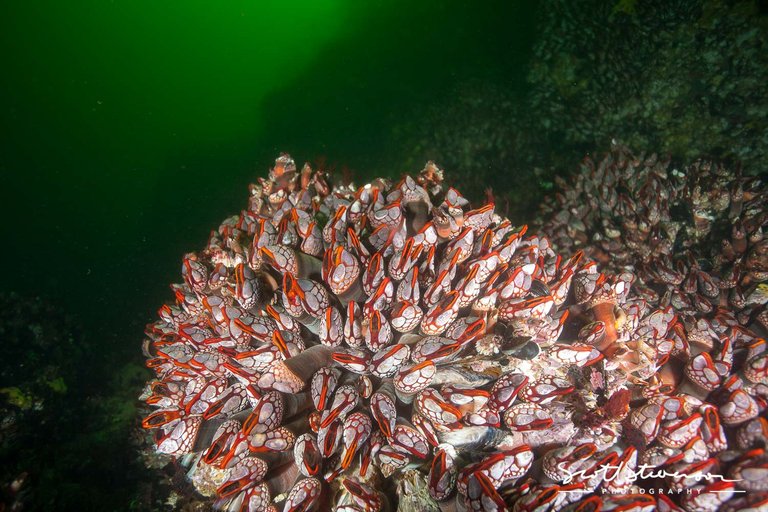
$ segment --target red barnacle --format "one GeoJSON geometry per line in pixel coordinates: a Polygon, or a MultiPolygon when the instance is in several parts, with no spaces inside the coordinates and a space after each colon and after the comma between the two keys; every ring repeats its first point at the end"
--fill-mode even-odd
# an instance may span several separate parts
{"type": "Polygon", "coordinates": [[[321,469],[322,461],[322,456],[316,438],[312,434],[306,433],[298,437],[294,445],[294,458],[300,472],[306,477],[318,475],[321,469]]]}
{"type": "Polygon", "coordinates": [[[691,381],[706,391],[712,391],[720,385],[721,378],[710,355],[706,352],[702,352],[691,359],[685,367],[685,374],[691,381]]]}
{"type": "Polygon", "coordinates": [[[368,318],[375,311],[388,311],[393,300],[394,294],[394,286],[391,279],[385,276],[363,305],[363,312],[368,318]]]}
{"type": "Polygon", "coordinates": [[[203,461],[209,464],[214,464],[218,459],[231,451],[235,440],[238,434],[241,430],[241,425],[239,421],[230,419],[221,424],[215,432],[210,446],[203,456],[203,461]]]}
{"type": "Polygon", "coordinates": [[[303,294],[304,296],[303,290],[299,287],[297,279],[291,273],[286,273],[283,277],[282,293],[283,301],[283,305],[291,316],[296,317],[302,316],[304,312],[302,306],[303,294]]]}
{"type": "Polygon", "coordinates": [[[199,292],[203,291],[207,284],[208,276],[208,271],[206,267],[202,262],[198,260],[197,255],[193,254],[187,254],[183,260],[182,275],[187,283],[195,292],[199,292]]]}
{"type": "Polygon", "coordinates": [[[336,452],[337,448],[341,442],[343,430],[341,421],[334,421],[326,427],[320,427],[318,431],[317,442],[321,452],[324,458],[329,458],[332,454],[336,452]]]}
{"type": "Polygon", "coordinates": [[[620,455],[617,461],[617,465],[608,469],[605,473],[604,478],[605,478],[604,485],[607,489],[614,491],[625,490],[629,489],[633,481],[633,471],[636,465],[637,459],[637,449],[633,446],[627,446],[620,455]]]}
{"type": "Polygon", "coordinates": [[[142,423],[142,427],[146,429],[150,429],[159,427],[180,419],[184,416],[185,412],[183,410],[175,408],[176,409],[168,409],[155,411],[143,419],[142,423]]]}
{"type": "Polygon", "coordinates": [[[380,252],[377,252],[372,255],[364,272],[362,280],[362,286],[365,293],[369,295],[376,289],[385,275],[382,256],[380,252]]]}
{"type": "Polygon", "coordinates": [[[493,201],[477,209],[467,212],[464,217],[464,222],[465,226],[472,228],[475,232],[480,233],[487,229],[492,223],[495,206],[493,201]]]}
{"type": "Polygon", "coordinates": [[[458,306],[459,292],[454,290],[446,293],[440,301],[427,311],[421,321],[421,329],[424,334],[429,335],[439,335],[455,320],[458,313],[458,306]]]}
{"type": "Polygon", "coordinates": [[[311,431],[317,434],[320,431],[321,413],[320,411],[314,411],[309,413],[308,418],[308,424],[311,431]]]}
{"type": "Polygon", "coordinates": [[[278,452],[288,450],[293,447],[295,440],[295,436],[291,431],[284,427],[280,427],[263,433],[253,433],[248,436],[248,449],[252,452],[260,453],[267,452],[278,452]]]}
{"type": "Polygon", "coordinates": [[[538,297],[530,299],[523,300],[519,302],[508,301],[503,303],[499,309],[499,314],[502,319],[511,320],[528,318],[539,319],[545,317],[549,312],[554,304],[554,298],[550,295],[538,297]]]}
{"type": "MultiPolygon", "coordinates": [[[[395,253],[390,260],[388,267],[388,275],[396,281],[402,280],[415,262],[411,254],[413,250],[414,239],[410,238],[406,241],[402,250],[395,253]]],[[[422,248],[418,247],[417,251],[420,252],[422,248]]],[[[416,257],[419,256],[417,252],[416,257]]]]}
{"type": "Polygon", "coordinates": [[[561,481],[570,480],[575,470],[581,468],[586,460],[593,456],[597,450],[597,446],[592,443],[585,443],[580,445],[570,446],[565,446],[549,450],[544,456],[542,460],[542,470],[547,477],[555,481],[561,481]]]}
{"type": "Polygon", "coordinates": [[[283,512],[311,512],[317,510],[320,505],[323,485],[317,478],[305,478],[296,482],[286,497],[283,512]]]}
{"type": "Polygon", "coordinates": [[[507,409],[514,401],[519,393],[528,383],[528,377],[521,373],[507,373],[498,379],[491,389],[490,393],[491,395],[488,406],[501,412],[507,409]]]}
{"type": "Polygon", "coordinates": [[[284,404],[282,395],[276,391],[270,391],[263,395],[244,422],[242,429],[246,435],[253,433],[263,433],[279,426],[282,422],[284,409],[284,404]]]}
{"type": "Polygon", "coordinates": [[[459,345],[463,345],[480,338],[486,333],[486,321],[484,318],[475,316],[462,317],[457,319],[449,325],[442,335],[444,338],[448,338],[456,341],[459,345]]]}
{"type": "Polygon", "coordinates": [[[491,479],[485,474],[480,472],[476,472],[469,475],[466,486],[466,502],[471,510],[481,510],[491,512],[508,510],[491,479]]]}
{"type": "Polygon", "coordinates": [[[561,396],[567,395],[574,391],[575,387],[566,380],[559,378],[546,376],[537,381],[531,382],[520,391],[521,398],[529,402],[541,404],[546,404],[561,396]]]}
{"type": "Polygon", "coordinates": [[[262,291],[260,288],[262,285],[254,272],[246,264],[240,264],[235,267],[236,286],[235,291],[236,299],[245,310],[250,309],[258,304],[262,291]]]}
{"type": "Polygon", "coordinates": [[[474,231],[469,227],[465,227],[457,236],[446,245],[445,250],[446,254],[450,254],[454,251],[459,252],[452,259],[452,266],[458,265],[466,260],[471,255],[474,242],[474,231]]]}
{"type": "Polygon", "coordinates": [[[359,238],[356,232],[352,228],[348,228],[347,232],[347,236],[348,244],[350,248],[354,252],[361,263],[365,266],[370,258],[370,254],[366,247],[361,243],[359,238]]]}
{"type": "Polygon", "coordinates": [[[417,303],[420,301],[421,296],[419,280],[420,275],[418,266],[414,266],[407,273],[397,286],[394,300],[397,302],[406,301],[417,303]]]}
{"type": "Polygon", "coordinates": [[[338,309],[334,306],[330,306],[325,309],[321,316],[319,336],[322,343],[327,346],[332,347],[337,347],[341,345],[343,340],[343,333],[344,325],[342,316],[338,309]]]}
{"type": "Polygon", "coordinates": [[[431,361],[428,360],[418,364],[400,369],[394,380],[395,389],[406,394],[414,394],[428,386],[436,374],[436,365],[431,361]]]}
{"type": "Polygon", "coordinates": [[[334,395],[334,399],[330,409],[323,412],[320,426],[323,428],[327,427],[332,423],[338,419],[343,420],[349,412],[353,410],[357,405],[359,400],[359,394],[354,386],[346,384],[339,387],[334,395]]]}
{"type": "Polygon", "coordinates": [[[332,249],[328,249],[323,260],[323,278],[330,288],[332,292],[338,295],[342,295],[351,290],[360,273],[360,265],[357,259],[354,255],[340,245],[332,249]]]}
{"type": "Polygon", "coordinates": [[[431,497],[439,501],[443,501],[450,497],[456,487],[457,471],[452,457],[444,448],[437,450],[431,464],[428,479],[428,489],[431,497]]]}
{"type": "MultiPolygon", "coordinates": [[[[744,365],[744,377],[751,382],[764,385],[768,385],[768,351],[764,351],[750,358],[744,365]]],[[[764,340],[759,340],[763,342],[751,345],[754,347],[755,345],[763,347],[765,343],[764,340]]]]}
{"type": "Polygon", "coordinates": [[[532,450],[530,446],[523,444],[511,449],[505,450],[501,450],[485,458],[474,466],[476,472],[481,472],[489,477],[495,486],[500,486],[504,481],[522,477],[530,468],[534,458],[532,450]]]}
{"type": "Polygon", "coordinates": [[[391,383],[384,383],[380,389],[373,393],[370,400],[370,408],[374,418],[377,422],[378,426],[387,438],[391,437],[393,431],[395,427],[397,417],[396,404],[394,394],[394,389],[391,383]]]}
{"type": "Polygon", "coordinates": [[[370,358],[369,354],[361,350],[353,349],[337,349],[332,355],[333,360],[344,368],[355,373],[362,374],[368,373],[370,358]]]}
{"type": "Polygon", "coordinates": [[[201,415],[189,415],[180,419],[170,431],[159,439],[157,445],[157,451],[168,455],[179,456],[192,452],[203,420],[201,415]]]}
{"type": "MultiPolygon", "coordinates": [[[[433,281],[431,281],[431,286],[425,286],[426,289],[421,300],[428,309],[435,306],[444,295],[446,293],[452,289],[452,280],[455,274],[455,267],[448,266],[448,269],[440,270],[433,281]]],[[[429,275],[422,270],[421,274],[426,284],[429,277],[429,275]]]]}
{"type": "Polygon", "coordinates": [[[464,386],[453,384],[446,384],[440,387],[440,392],[448,401],[456,406],[464,413],[477,411],[484,407],[490,399],[490,392],[481,389],[469,388],[464,386]]]}
{"type": "Polygon", "coordinates": [[[204,420],[208,420],[220,415],[226,416],[242,409],[249,398],[245,387],[239,383],[235,383],[227,388],[217,397],[215,401],[209,403],[202,412],[204,420]]]}
{"type": "Polygon", "coordinates": [[[486,254],[490,253],[493,249],[495,236],[493,229],[487,227],[480,235],[480,254],[486,254]]]}
{"type": "Polygon", "coordinates": [[[349,492],[352,499],[359,509],[364,510],[381,510],[383,505],[381,496],[375,489],[355,479],[346,478],[341,482],[345,489],[349,492]]]}
{"type": "Polygon", "coordinates": [[[569,345],[563,344],[554,344],[551,348],[549,355],[558,361],[564,364],[571,364],[583,367],[590,366],[600,361],[604,358],[603,354],[590,345],[573,343],[569,345]]]}
{"type": "Polygon", "coordinates": [[[256,457],[248,457],[240,460],[228,470],[228,475],[226,479],[217,489],[217,493],[220,498],[228,498],[242,491],[259,483],[267,475],[268,466],[266,462],[256,457]]]}
{"type": "Polygon", "coordinates": [[[399,225],[403,219],[401,201],[399,200],[395,200],[383,207],[372,211],[368,216],[372,227],[375,229],[384,226],[395,227],[399,225]]]}
{"type": "Polygon", "coordinates": [[[291,354],[286,340],[284,335],[278,330],[273,332],[272,339],[273,344],[278,350],[282,356],[282,359],[287,359],[291,357],[291,354]]]}
{"type": "Polygon", "coordinates": [[[703,419],[700,413],[696,413],[684,419],[676,419],[663,425],[660,430],[657,439],[663,445],[673,448],[681,448],[693,438],[698,432],[703,419]]]}
{"type": "Polygon", "coordinates": [[[350,415],[344,420],[342,428],[343,430],[343,450],[341,455],[342,459],[341,464],[342,468],[347,469],[351,464],[354,456],[362,445],[367,441],[371,434],[372,430],[372,423],[370,417],[364,413],[359,411],[350,415]]]}
{"type": "Polygon", "coordinates": [[[464,420],[466,424],[473,426],[485,426],[497,428],[501,426],[501,416],[497,410],[488,408],[483,408],[465,416],[464,420]]]}
{"type": "Polygon", "coordinates": [[[757,416],[759,412],[758,406],[754,399],[743,389],[735,389],[729,396],[726,402],[720,406],[719,411],[723,423],[728,426],[740,424],[757,416]]]}
{"type": "Polygon", "coordinates": [[[244,368],[258,372],[266,371],[276,361],[281,360],[285,357],[276,344],[262,345],[256,349],[237,352],[231,356],[236,364],[230,364],[226,367],[235,372],[234,368],[244,368]]]}
{"type": "Polygon", "coordinates": [[[374,391],[373,387],[373,383],[371,379],[368,375],[362,375],[357,378],[356,385],[361,398],[365,400],[368,400],[374,391]]]}
{"type": "Polygon", "coordinates": [[[428,441],[423,435],[410,425],[404,424],[397,424],[393,431],[392,436],[390,441],[393,448],[409,455],[415,456],[420,459],[425,459],[429,454],[430,449],[428,441]]]}
{"type": "Polygon", "coordinates": [[[155,405],[166,399],[171,399],[172,396],[180,392],[176,384],[163,381],[152,381],[149,385],[152,394],[144,401],[151,405],[155,405]],[[174,391],[170,390],[173,385],[174,391]]]}
{"type": "Polygon", "coordinates": [[[550,285],[550,292],[554,299],[556,307],[562,305],[566,300],[575,271],[569,268],[563,274],[556,282],[550,285]]]}
{"type": "Polygon", "coordinates": [[[708,449],[712,453],[716,453],[728,448],[728,444],[726,436],[720,421],[720,417],[716,406],[710,406],[702,407],[703,420],[701,424],[701,432],[702,438],[706,444],[708,449]]]}
{"type": "Polygon", "coordinates": [[[423,416],[436,425],[450,426],[452,428],[461,428],[460,422],[462,414],[456,407],[445,400],[438,391],[432,388],[426,388],[417,394],[415,401],[416,410],[423,416]]]}
{"type": "Polygon", "coordinates": [[[299,272],[299,264],[295,253],[292,248],[278,245],[270,245],[259,248],[265,262],[275,269],[279,273],[290,273],[296,276],[299,272]]]}
{"type": "Polygon", "coordinates": [[[383,378],[392,377],[398,370],[404,362],[408,360],[411,350],[408,345],[402,344],[396,344],[391,346],[382,348],[371,357],[370,364],[371,373],[375,376],[383,378]]]}
{"type": "Polygon", "coordinates": [[[699,492],[693,492],[690,494],[683,494],[681,498],[681,504],[685,510],[719,510],[724,503],[734,496],[735,485],[734,482],[722,481],[715,481],[706,485],[698,485],[692,489],[699,492]]]}
{"type": "MultiPolygon", "coordinates": [[[[360,455],[359,475],[364,478],[366,477],[369,468],[373,460],[373,449],[372,444],[377,441],[372,438],[369,442],[363,445],[359,451],[360,455]]],[[[381,434],[381,432],[375,429],[373,435],[377,434],[381,434]]]]}
{"type": "Polygon", "coordinates": [[[341,205],[336,211],[334,215],[327,223],[323,229],[322,234],[323,234],[323,238],[328,247],[332,247],[336,245],[336,242],[341,241],[346,227],[346,220],[347,206],[341,205]]]}
{"type": "MultiPolygon", "coordinates": [[[[439,443],[438,435],[436,430],[432,423],[426,418],[417,412],[414,412],[411,417],[411,422],[416,430],[434,447],[437,447],[439,443]]],[[[460,426],[456,426],[452,428],[460,428],[460,426]]]]}
{"type": "Polygon", "coordinates": [[[411,357],[414,362],[419,363],[427,360],[431,360],[437,364],[446,362],[454,358],[463,347],[461,343],[450,338],[429,336],[422,339],[414,345],[411,353],[411,357]]]}
{"type": "Polygon", "coordinates": [[[338,382],[341,372],[337,369],[329,367],[323,367],[314,374],[310,386],[311,396],[316,409],[321,412],[330,404],[330,400],[338,382]]]}
{"type": "Polygon", "coordinates": [[[578,339],[585,344],[592,345],[596,345],[601,342],[606,332],[604,323],[600,321],[595,321],[587,324],[581,328],[578,334],[578,339]]]}
{"type": "MultiPolygon", "coordinates": [[[[267,305],[264,309],[274,322],[277,327],[281,330],[289,331],[296,334],[301,334],[300,325],[281,307],[271,305],[267,305]]],[[[271,339],[271,332],[269,332],[267,339],[271,339]]]]}
{"type": "MultiPolygon", "coordinates": [[[[768,419],[761,417],[757,417],[741,426],[738,430],[736,436],[737,446],[742,449],[750,449],[762,445],[768,445],[768,419]]],[[[712,439],[708,439],[704,428],[702,428],[702,435],[709,447],[712,439]]],[[[718,450],[714,450],[710,448],[710,451],[720,451],[728,445],[724,444],[722,448],[718,450]]],[[[714,417],[717,418],[717,413],[714,411],[714,417]]],[[[704,426],[706,425],[706,420],[704,426]]]]}
{"type": "Polygon", "coordinates": [[[407,333],[415,329],[420,323],[423,316],[422,310],[416,305],[407,301],[403,301],[394,304],[390,314],[392,327],[400,333],[407,333]]]}
{"type": "Polygon", "coordinates": [[[518,501],[516,505],[521,512],[531,512],[549,509],[554,503],[558,496],[562,496],[561,491],[577,490],[583,488],[583,484],[572,484],[568,486],[562,486],[555,484],[548,486],[534,486],[528,493],[523,495],[518,501]]]}
{"type": "Polygon", "coordinates": [[[544,408],[537,404],[533,403],[519,403],[508,408],[504,414],[504,424],[511,430],[520,432],[524,431],[539,430],[543,430],[548,428],[553,425],[554,421],[550,414],[544,408]]]}
{"type": "Polygon", "coordinates": [[[658,404],[654,403],[650,403],[634,410],[630,414],[630,422],[632,426],[639,430],[645,438],[646,442],[649,443],[658,436],[660,425],[665,413],[664,409],[658,404]]]}
{"type": "Polygon", "coordinates": [[[392,332],[388,320],[377,310],[373,310],[369,318],[368,327],[365,333],[365,338],[366,344],[371,351],[376,351],[390,344],[392,340],[392,332]]]}
{"type": "Polygon", "coordinates": [[[346,317],[343,328],[344,339],[350,347],[360,347],[364,342],[361,323],[362,314],[360,305],[354,301],[350,301],[347,306],[346,317]]]}

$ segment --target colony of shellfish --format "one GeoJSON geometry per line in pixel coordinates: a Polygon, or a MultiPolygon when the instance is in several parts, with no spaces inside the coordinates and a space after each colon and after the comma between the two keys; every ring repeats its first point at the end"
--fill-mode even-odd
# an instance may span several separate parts
{"type": "Polygon", "coordinates": [[[732,311],[718,307],[707,316],[690,316],[673,301],[654,300],[629,270],[608,274],[581,253],[557,255],[546,237],[533,234],[495,213],[492,203],[473,210],[457,190],[443,186],[443,172],[430,162],[416,178],[408,176],[396,183],[380,179],[359,188],[332,185],[327,176],[306,166],[299,172],[290,157],[282,155],[266,178],[251,187],[247,208],[214,231],[205,250],[184,257],[181,283],[172,286],[177,302],[161,307],[158,321],[148,327],[144,350],[157,378],[148,384],[142,397],[154,410],[142,423],[154,432],[158,451],[182,460],[196,489],[222,510],[337,510],[341,511],[536,510],[740,510],[768,506],[766,393],[768,358],[764,341],[732,311]],[[696,480],[696,472],[723,475],[724,479],[696,480]],[[634,478],[641,469],[656,471],[656,478],[634,478]],[[650,494],[660,487],[676,492],[650,494]]]}
{"type": "Polygon", "coordinates": [[[598,164],[587,156],[570,184],[558,177],[560,191],[541,207],[545,221],[542,230],[550,235],[554,247],[567,252],[582,249],[611,272],[632,271],[638,278],[635,288],[648,300],[672,304],[679,312],[710,313],[719,307],[728,307],[744,326],[756,320],[768,326],[765,304],[768,300],[768,290],[763,283],[768,279],[768,239],[764,235],[768,218],[768,190],[760,178],[742,176],[740,172],[714,162],[699,161],[681,170],[670,166],[669,160],[653,155],[635,155],[626,147],[616,144],[598,164]]]}

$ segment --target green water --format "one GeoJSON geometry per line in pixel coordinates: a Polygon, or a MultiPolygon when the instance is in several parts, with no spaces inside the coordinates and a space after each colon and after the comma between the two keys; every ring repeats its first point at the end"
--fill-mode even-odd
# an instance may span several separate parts
{"type": "MultiPolygon", "coordinates": [[[[456,82],[467,79],[488,80],[511,89],[522,89],[536,15],[533,3],[493,2],[477,6],[472,2],[340,1],[162,2],[141,1],[3,2],[0,6],[0,84],[2,205],[2,273],[0,291],[45,297],[82,327],[81,346],[88,355],[87,381],[68,386],[73,407],[90,408],[85,396],[106,396],[115,385],[115,374],[126,373],[122,402],[115,399],[115,417],[130,417],[135,383],[144,377],[123,369],[128,362],[139,363],[142,329],[169,295],[168,284],[178,280],[181,255],[203,246],[211,229],[245,204],[248,183],[263,174],[280,151],[290,151],[300,162],[322,158],[351,168],[359,176],[402,174],[404,149],[392,138],[392,127],[409,118],[417,107],[445,99],[456,82]],[[71,397],[73,388],[85,394],[71,397]]],[[[74,438],[60,457],[73,457],[56,466],[61,473],[33,476],[34,483],[46,483],[45,503],[59,507],[90,506],[109,495],[108,509],[127,508],[137,476],[130,474],[130,454],[117,449],[99,454],[116,431],[89,431],[100,419],[88,416],[76,432],[62,432],[57,438],[74,438]]],[[[38,450],[35,464],[47,460],[45,450],[58,450],[57,445],[38,450]]]]}
{"type": "Polygon", "coordinates": [[[239,2],[213,7],[205,2],[165,3],[118,1],[11,5],[2,4],[0,40],[4,50],[0,89],[4,126],[0,159],[6,198],[3,207],[4,256],[11,265],[1,287],[26,293],[45,293],[65,302],[93,327],[136,334],[167,291],[166,284],[176,277],[181,254],[204,245],[209,230],[244,204],[247,182],[263,174],[279,151],[290,151],[300,162],[323,156],[365,174],[382,173],[396,175],[404,171],[388,140],[391,124],[408,116],[413,106],[444,95],[458,78],[491,76],[517,87],[522,81],[533,12],[520,6],[469,8],[462,2],[346,2],[342,1],[272,2],[239,2]]]}

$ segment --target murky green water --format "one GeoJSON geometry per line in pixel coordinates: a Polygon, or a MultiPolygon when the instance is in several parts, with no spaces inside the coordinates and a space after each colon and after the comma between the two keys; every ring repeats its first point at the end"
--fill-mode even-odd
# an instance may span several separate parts
{"type": "Polygon", "coordinates": [[[175,278],[180,255],[204,243],[208,232],[243,203],[245,184],[262,174],[280,151],[289,151],[300,161],[322,157],[366,174],[385,173],[396,175],[406,170],[390,145],[391,126],[410,115],[414,107],[447,94],[455,80],[472,76],[521,86],[534,12],[527,6],[469,8],[458,2],[428,2],[416,7],[407,2],[287,2],[245,3],[213,8],[203,2],[174,5],[117,1],[18,7],[3,5],[1,39],[5,50],[0,93],[5,129],[0,160],[8,200],[3,203],[5,255],[14,270],[3,279],[4,289],[49,294],[82,314],[90,327],[111,334],[139,329],[167,291],[166,284],[175,278]]]}

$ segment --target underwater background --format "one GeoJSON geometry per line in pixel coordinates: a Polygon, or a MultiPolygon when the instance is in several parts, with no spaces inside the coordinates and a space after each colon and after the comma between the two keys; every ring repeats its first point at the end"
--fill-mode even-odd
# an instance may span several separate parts
{"type": "Polygon", "coordinates": [[[501,208],[517,223],[529,222],[557,176],[567,177],[585,154],[607,150],[613,138],[684,162],[703,155],[740,166],[745,174],[765,174],[768,157],[768,5],[759,1],[593,1],[543,0],[539,2],[382,1],[230,2],[115,2],[3,2],[0,6],[0,83],[3,271],[0,280],[0,478],[2,510],[154,510],[167,508],[157,474],[147,468],[136,447],[142,442],[136,399],[148,375],[140,350],[143,329],[171,294],[167,284],[177,279],[182,254],[205,243],[211,229],[242,206],[244,185],[263,175],[280,152],[289,152],[300,164],[307,160],[356,181],[417,171],[431,158],[446,170],[446,179],[477,203],[491,186],[501,208]]]}

